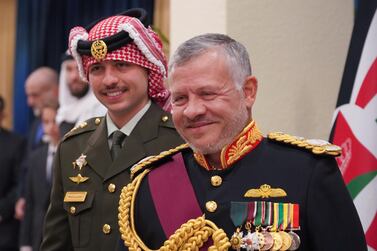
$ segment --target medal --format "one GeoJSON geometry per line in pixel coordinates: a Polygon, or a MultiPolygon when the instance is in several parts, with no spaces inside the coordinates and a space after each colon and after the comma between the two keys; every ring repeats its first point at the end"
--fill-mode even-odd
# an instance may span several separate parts
{"type": "Polygon", "coordinates": [[[282,248],[281,246],[280,251],[285,251],[289,249],[292,243],[292,239],[290,235],[287,232],[281,231],[277,233],[282,237],[282,248]]]}
{"type": "Polygon", "coordinates": [[[81,170],[82,168],[87,165],[86,157],[88,157],[82,153],[79,157],[80,158],[76,159],[73,163],[72,161],[73,167],[74,170],[77,166],[81,172],[81,170]]]}
{"type": "Polygon", "coordinates": [[[292,231],[294,230],[298,230],[300,229],[299,222],[299,205],[297,204],[289,204],[289,208],[290,218],[289,226],[290,232],[288,232],[292,240],[291,246],[290,246],[288,250],[293,251],[298,249],[301,243],[299,235],[292,231]]]}
{"type": "Polygon", "coordinates": [[[240,228],[237,228],[235,233],[232,236],[230,240],[231,246],[232,248],[236,250],[240,250],[241,246],[243,243],[242,238],[243,234],[240,230],[240,228]]]}
{"type": "Polygon", "coordinates": [[[270,233],[273,238],[273,245],[271,249],[269,250],[273,251],[277,251],[281,249],[279,248],[281,248],[283,243],[281,242],[283,242],[281,236],[276,232],[270,232],[270,233]]]}
{"type": "Polygon", "coordinates": [[[264,251],[270,250],[273,246],[274,242],[272,235],[268,232],[267,233],[266,229],[262,229],[262,233],[264,237],[264,246],[259,250],[264,251]]]}
{"type": "Polygon", "coordinates": [[[293,251],[297,250],[299,248],[301,241],[300,242],[300,237],[295,232],[291,231],[287,233],[290,235],[292,239],[292,243],[288,250],[293,251]]]}
{"type": "Polygon", "coordinates": [[[265,242],[263,234],[259,232],[259,227],[257,227],[255,231],[256,232],[251,233],[251,243],[252,250],[259,250],[264,246],[265,242]]]}
{"type": "Polygon", "coordinates": [[[230,215],[232,221],[235,226],[237,227],[236,230],[232,236],[230,241],[233,249],[239,250],[241,249],[241,245],[243,245],[243,234],[241,230],[241,228],[247,217],[248,211],[248,203],[244,202],[231,202],[230,215]]]}

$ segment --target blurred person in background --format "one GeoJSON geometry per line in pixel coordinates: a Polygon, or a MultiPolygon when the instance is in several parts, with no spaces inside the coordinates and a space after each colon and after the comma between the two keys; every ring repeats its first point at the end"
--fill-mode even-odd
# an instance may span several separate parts
{"type": "MultiPolygon", "coordinates": [[[[40,118],[41,109],[44,103],[48,102],[48,100],[58,100],[58,74],[54,69],[47,67],[40,67],[33,71],[26,80],[25,85],[25,91],[27,98],[27,104],[33,111],[35,117],[29,130],[28,135],[26,151],[25,155],[23,159],[26,159],[29,153],[34,149],[43,144],[43,133],[44,135],[42,124],[40,118]]],[[[21,220],[24,215],[25,204],[24,193],[24,185],[26,180],[27,167],[23,162],[20,169],[19,179],[20,179],[18,192],[20,197],[17,201],[15,210],[16,218],[21,220]]]]}
{"type": "Polygon", "coordinates": [[[29,131],[27,151],[34,149],[41,144],[43,144],[42,137],[43,139],[43,131],[41,122],[40,117],[41,109],[43,105],[47,100],[56,99],[58,98],[58,76],[57,72],[53,69],[48,67],[40,67],[31,73],[26,80],[25,85],[25,91],[27,98],[27,102],[28,106],[32,109],[35,117],[33,121],[29,131]]]}
{"type": "Polygon", "coordinates": [[[97,100],[92,91],[89,84],[80,78],[77,64],[71,55],[67,53],[63,55],[59,81],[59,107],[56,118],[62,136],[75,126],[92,117],[101,116],[105,115],[107,109],[97,100]]]}
{"type": "Polygon", "coordinates": [[[25,140],[21,137],[10,131],[2,127],[2,121],[5,116],[5,100],[0,95],[0,251],[10,251],[17,250],[18,242],[19,221],[14,218],[14,210],[17,197],[18,168],[24,152],[25,140]]]}
{"type": "Polygon", "coordinates": [[[21,251],[39,250],[39,246],[41,242],[44,217],[49,203],[49,197],[51,189],[52,169],[53,160],[57,146],[60,140],[60,131],[55,119],[56,118],[58,103],[53,101],[45,104],[41,111],[41,117],[44,133],[44,140],[45,144],[32,151],[29,155],[27,160],[28,170],[25,194],[26,203],[25,216],[21,224],[21,228],[20,241],[21,251]]]}

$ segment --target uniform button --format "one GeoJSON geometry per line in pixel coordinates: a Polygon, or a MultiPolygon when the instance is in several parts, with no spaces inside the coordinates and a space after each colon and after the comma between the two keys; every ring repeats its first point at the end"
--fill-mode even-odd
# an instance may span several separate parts
{"type": "Polygon", "coordinates": [[[214,201],[210,201],[206,202],[206,207],[207,211],[211,212],[211,213],[216,211],[217,207],[217,203],[214,201]]]}
{"type": "Polygon", "coordinates": [[[77,209],[73,206],[70,207],[70,212],[71,214],[75,214],[76,210],[77,209]]]}
{"type": "Polygon", "coordinates": [[[169,118],[169,117],[165,115],[166,116],[164,116],[160,119],[164,122],[167,122],[169,118]]]}
{"type": "Polygon", "coordinates": [[[108,224],[104,224],[102,230],[104,234],[109,234],[111,231],[111,226],[108,224]]]}
{"type": "Polygon", "coordinates": [[[101,120],[100,118],[96,118],[95,120],[95,124],[98,125],[100,124],[101,120]]]}
{"type": "Polygon", "coordinates": [[[212,186],[217,187],[221,185],[222,183],[222,178],[220,176],[216,175],[211,177],[211,182],[212,186]]]}
{"type": "Polygon", "coordinates": [[[81,128],[85,128],[87,126],[87,122],[83,122],[78,126],[81,128]]]}
{"type": "Polygon", "coordinates": [[[110,193],[114,193],[116,189],[116,185],[112,183],[111,182],[108,186],[108,190],[110,193]]]}

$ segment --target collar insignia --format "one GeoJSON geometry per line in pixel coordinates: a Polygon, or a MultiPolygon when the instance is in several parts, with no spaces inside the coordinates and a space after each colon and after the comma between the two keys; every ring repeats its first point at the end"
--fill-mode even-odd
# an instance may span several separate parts
{"type": "Polygon", "coordinates": [[[75,183],[79,184],[84,182],[88,180],[89,178],[90,177],[85,177],[81,176],[81,174],[76,175],[78,176],[73,177],[69,177],[70,180],[75,183]]]}
{"type": "Polygon", "coordinates": [[[82,154],[81,153],[80,157],[73,162],[72,161],[73,167],[74,170],[77,166],[81,172],[81,169],[87,165],[86,157],[87,157],[86,155],[82,154]]]}
{"type": "Polygon", "coordinates": [[[260,198],[279,197],[283,197],[287,196],[287,193],[281,188],[271,188],[271,186],[267,184],[262,184],[259,189],[249,189],[244,195],[244,197],[255,198],[260,198]]]}
{"type": "MultiPolygon", "coordinates": [[[[254,121],[251,121],[243,130],[233,141],[232,143],[224,147],[221,152],[221,162],[222,166],[221,169],[227,169],[237,161],[250,152],[260,143],[263,138],[262,134],[257,127],[254,121]]],[[[210,166],[206,160],[204,155],[198,152],[194,152],[194,156],[199,165],[203,167],[208,170],[214,170],[210,166]]]]}

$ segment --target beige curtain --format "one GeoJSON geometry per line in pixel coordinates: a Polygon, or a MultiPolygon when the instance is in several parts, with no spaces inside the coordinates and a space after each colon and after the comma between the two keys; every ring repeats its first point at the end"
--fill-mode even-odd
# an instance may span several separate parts
{"type": "Polygon", "coordinates": [[[6,105],[6,111],[5,109],[6,116],[3,122],[2,126],[8,128],[12,128],[13,119],[12,115],[13,107],[13,83],[14,61],[14,55],[16,28],[16,14],[17,0],[0,0],[0,8],[1,12],[0,19],[0,36],[1,40],[0,53],[0,95],[5,99],[6,105]]]}
{"type": "Polygon", "coordinates": [[[153,27],[155,31],[159,34],[163,42],[164,50],[167,59],[169,59],[169,50],[170,22],[170,0],[155,0],[154,20],[153,23],[154,23],[153,27]]]}

